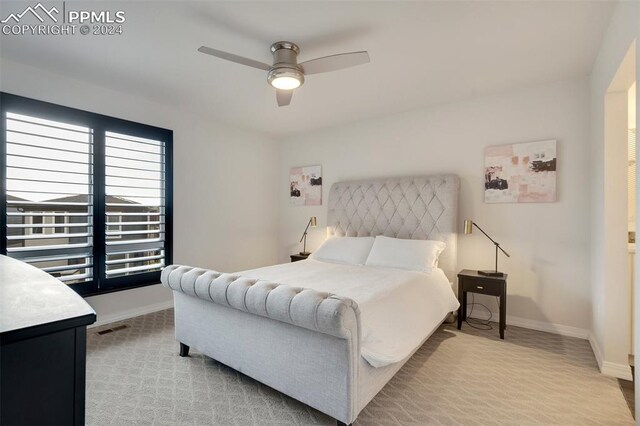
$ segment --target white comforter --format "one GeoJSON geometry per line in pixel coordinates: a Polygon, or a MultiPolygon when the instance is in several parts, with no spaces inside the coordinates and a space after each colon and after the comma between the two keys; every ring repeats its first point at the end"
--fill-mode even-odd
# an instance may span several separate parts
{"type": "Polygon", "coordinates": [[[309,259],[305,261],[277,265],[241,272],[241,275],[299,287],[309,288],[350,298],[358,304],[361,312],[361,355],[372,366],[379,367],[401,361],[410,355],[426,338],[432,334],[449,312],[455,311],[459,304],[443,271],[438,268],[426,273],[379,267],[347,265],[309,259]]]}

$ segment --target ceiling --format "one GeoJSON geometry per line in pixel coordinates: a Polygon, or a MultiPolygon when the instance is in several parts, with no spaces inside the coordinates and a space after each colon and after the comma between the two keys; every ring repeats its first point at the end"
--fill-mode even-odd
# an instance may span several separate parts
{"type": "MultiPolygon", "coordinates": [[[[1,36],[2,57],[202,114],[206,117],[280,137],[360,120],[588,74],[594,61],[614,4],[610,2],[569,1],[469,2],[254,2],[100,2],[85,5],[87,9],[124,10],[126,15],[122,36],[1,36]],[[276,40],[291,40],[301,47],[300,62],[317,57],[351,51],[368,50],[372,63],[332,73],[309,76],[303,86],[295,91],[290,107],[277,107],[274,90],[266,81],[266,72],[217,59],[197,52],[199,46],[204,45],[266,62],[272,61],[268,46],[276,40]]],[[[82,9],[82,2],[72,2],[75,8],[82,9]]],[[[10,10],[6,2],[2,14],[10,10]]]]}

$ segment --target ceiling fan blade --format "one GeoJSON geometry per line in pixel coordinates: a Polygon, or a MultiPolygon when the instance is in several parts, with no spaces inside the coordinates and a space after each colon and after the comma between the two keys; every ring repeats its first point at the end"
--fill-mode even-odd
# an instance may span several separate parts
{"type": "Polygon", "coordinates": [[[291,101],[293,93],[293,90],[284,90],[276,89],[276,94],[278,105],[280,107],[289,105],[291,101]]]}
{"type": "Polygon", "coordinates": [[[256,68],[263,70],[269,70],[271,67],[271,65],[247,58],[226,52],[210,48],[205,46],[201,46],[198,50],[199,52],[214,56],[223,59],[256,68]]]}
{"type": "Polygon", "coordinates": [[[303,69],[305,75],[308,75],[327,72],[334,71],[371,62],[367,51],[358,51],[360,52],[355,52],[332,55],[311,60],[299,64],[303,69]]]}

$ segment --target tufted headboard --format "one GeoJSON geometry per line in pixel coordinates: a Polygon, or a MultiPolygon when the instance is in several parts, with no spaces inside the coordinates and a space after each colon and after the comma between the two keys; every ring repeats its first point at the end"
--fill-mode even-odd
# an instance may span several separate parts
{"type": "Polygon", "coordinates": [[[383,235],[391,237],[410,239],[427,239],[444,241],[447,245],[439,260],[439,267],[443,269],[450,281],[454,282],[456,271],[459,179],[457,175],[448,174],[409,177],[338,182],[331,186],[328,202],[328,231],[330,236],[370,236],[383,235]]]}

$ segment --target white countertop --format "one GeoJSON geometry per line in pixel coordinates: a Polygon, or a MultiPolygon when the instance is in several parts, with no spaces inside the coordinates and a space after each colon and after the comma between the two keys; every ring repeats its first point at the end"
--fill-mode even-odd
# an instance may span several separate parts
{"type": "Polygon", "coordinates": [[[91,315],[95,316],[95,312],[83,298],[65,284],[37,268],[14,259],[0,255],[0,333],[31,327],[77,317],[91,315]]]}

